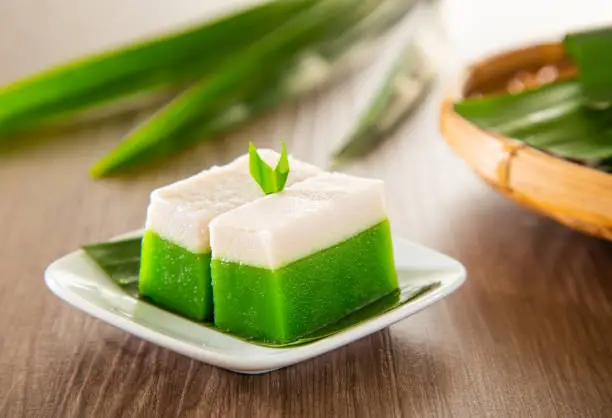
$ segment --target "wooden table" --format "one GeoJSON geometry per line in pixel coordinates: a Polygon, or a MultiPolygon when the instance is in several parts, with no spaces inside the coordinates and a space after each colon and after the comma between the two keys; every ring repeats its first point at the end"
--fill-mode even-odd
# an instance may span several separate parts
{"type": "MultiPolygon", "coordinates": [[[[390,209],[393,225],[403,235],[451,255],[466,264],[470,278],[452,297],[386,330],[305,363],[261,376],[239,375],[200,363],[140,340],[88,316],[59,301],[43,284],[43,271],[50,261],[79,246],[142,226],[150,189],[186,176],[215,163],[224,163],[245,151],[248,140],[272,146],[285,138],[295,156],[325,166],[330,138],[339,135],[352,114],[360,85],[348,83],[282,110],[252,126],[217,143],[201,144],[195,150],[124,178],[96,182],[87,177],[87,168],[114,145],[135,120],[122,120],[70,132],[46,141],[36,141],[0,155],[0,368],[0,417],[170,416],[312,416],[603,417],[612,415],[612,245],[581,235],[514,205],[483,185],[447,148],[437,132],[438,90],[417,115],[418,123],[407,126],[371,156],[346,168],[351,173],[385,179],[390,192],[390,209]]],[[[187,0],[178,10],[168,2],[163,6],[140,0],[109,0],[98,2],[20,0],[0,3],[0,83],[69,57],[192,18],[208,6],[187,0]]]]}

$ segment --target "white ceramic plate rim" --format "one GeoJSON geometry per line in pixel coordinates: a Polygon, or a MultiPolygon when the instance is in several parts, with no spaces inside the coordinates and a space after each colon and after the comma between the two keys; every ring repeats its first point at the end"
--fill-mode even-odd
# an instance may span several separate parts
{"type": "MultiPolygon", "coordinates": [[[[394,244],[398,270],[407,267],[401,265],[400,259],[410,253],[418,252],[436,259],[438,269],[432,269],[431,272],[439,271],[441,276],[448,275],[452,277],[441,280],[441,286],[415,300],[332,336],[301,346],[282,348],[265,347],[241,340],[197,324],[180,317],[151,306],[151,309],[159,310],[168,323],[173,322],[179,326],[191,324],[203,329],[200,334],[210,337],[214,335],[215,340],[230,347],[235,351],[243,351],[244,355],[228,352],[224,352],[220,349],[174,337],[143,323],[142,318],[136,320],[97,304],[77,293],[73,288],[87,278],[75,271],[77,265],[85,260],[92,263],[81,249],[54,261],[45,272],[45,281],[50,290],[62,300],[91,315],[141,338],[187,356],[216,366],[243,373],[261,373],[277,369],[312,358],[364,337],[387,327],[415,313],[448,296],[462,285],[466,277],[465,268],[457,261],[449,257],[422,246],[394,237],[394,244]]],[[[118,287],[111,282],[117,294],[108,296],[134,299],[136,305],[145,303],[126,294],[118,287]]],[[[120,237],[134,236],[142,232],[138,231],[120,237]]],[[[99,274],[104,276],[103,272],[99,270],[99,274]]]]}

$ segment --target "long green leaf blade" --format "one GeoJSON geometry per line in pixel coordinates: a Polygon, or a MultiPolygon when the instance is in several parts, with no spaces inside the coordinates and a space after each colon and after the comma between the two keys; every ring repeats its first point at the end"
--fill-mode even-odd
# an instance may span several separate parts
{"type": "Polygon", "coordinates": [[[568,34],[564,39],[564,47],[573,60],[579,70],[579,78],[584,95],[592,102],[602,102],[607,103],[612,101],[612,28],[599,28],[599,29],[568,34]]]}
{"type": "Polygon", "coordinates": [[[314,53],[302,58],[296,65],[284,69],[267,83],[263,83],[242,101],[220,109],[211,121],[194,127],[190,135],[201,140],[206,140],[231,131],[253,120],[267,111],[301,96],[317,87],[334,81],[371,57],[376,48],[367,48],[368,53],[364,54],[363,46],[375,46],[375,42],[379,37],[395,27],[414,7],[415,1],[398,2],[393,0],[382,0],[374,3],[372,8],[359,23],[348,30],[344,35],[321,44],[314,53]]]}
{"type": "Polygon", "coordinates": [[[326,59],[332,59],[341,54],[354,45],[366,41],[373,40],[386,33],[400,23],[418,4],[418,0],[382,0],[362,19],[350,29],[336,39],[321,46],[319,51],[320,55],[326,59]]]}
{"type": "Polygon", "coordinates": [[[218,115],[218,109],[227,107],[234,103],[245,100],[267,83],[271,83],[291,68],[297,58],[307,49],[327,40],[332,39],[358,21],[363,14],[363,1],[357,2],[346,0],[332,0],[318,2],[257,43],[244,54],[231,61],[210,78],[198,83],[156,114],[147,122],[128,135],[122,144],[94,166],[91,172],[94,177],[106,176],[132,165],[153,159],[189,145],[198,139],[193,136],[194,126],[209,122],[218,115]]]}
{"type": "Polygon", "coordinates": [[[306,0],[288,2],[276,1],[255,7],[176,34],[169,35],[73,62],[27,78],[0,89],[0,134],[13,132],[32,126],[48,118],[53,118],[155,87],[180,83],[198,78],[213,71],[225,62],[302,10],[312,6],[313,2],[306,0]]]}
{"type": "Polygon", "coordinates": [[[564,158],[589,162],[612,158],[612,108],[598,109],[586,106],[580,83],[576,79],[551,84],[519,93],[466,100],[455,104],[455,111],[481,128],[520,140],[533,147],[564,158]]]}
{"type": "Polygon", "coordinates": [[[340,163],[356,157],[363,156],[372,150],[394,131],[412,112],[425,93],[432,76],[424,57],[414,44],[410,43],[392,64],[387,72],[380,80],[371,99],[362,115],[346,137],[341,142],[334,153],[335,162],[340,163]]]}

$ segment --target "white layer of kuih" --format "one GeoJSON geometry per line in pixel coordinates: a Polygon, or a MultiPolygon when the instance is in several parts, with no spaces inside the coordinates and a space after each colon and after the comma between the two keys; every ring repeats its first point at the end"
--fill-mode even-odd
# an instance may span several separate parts
{"type": "Polygon", "coordinates": [[[374,226],[387,219],[384,185],[382,181],[355,177],[337,173],[322,173],[285,189],[282,193],[272,194],[227,212],[213,220],[210,225],[212,255],[214,259],[233,262],[270,269],[276,269],[344,241],[374,226]]]}
{"type": "MultiPolygon", "coordinates": [[[[216,166],[191,177],[153,191],[147,213],[146,228],[156,233],[163,238],[194,253],[204,253],[210,251],[209,223],[221,214],[263,197],[264,194],[251,176],[249,170],[249,156],[245,155],[224,166],[216,166]]],[[[287,185],[292,185],[322,172],[319,168],[290,158],[290,172],[287,185]]],[[[262,159],[273,168],[281,156],[273,150],[263,149],[258,151],[262,159]]]]}

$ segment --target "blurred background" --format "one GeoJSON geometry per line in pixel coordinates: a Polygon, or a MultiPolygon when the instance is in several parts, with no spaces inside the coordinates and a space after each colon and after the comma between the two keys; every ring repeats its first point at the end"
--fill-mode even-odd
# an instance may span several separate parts
{"type": "MultiPolygon", "coordinates": [[[[465,65],[491,53],[537,41],[557,40],[568,31],[605,24],[612,14],[612,7],[604,0],[556,2],[552,0],[503,2],[480,0],[412,0],[404,2],[415,7],[400,7],[403,19],[388,25],[388,30],[381,31],[373,54],[355,64],[356,70],[350,74],[350,88],[331,83],[334,88],[324,102],[337,113],[322,112],[334,121],[326,126],[326,131],[314,134],[326,136],[327,149],[318,151],[321,158],[339,149],[372,102],[394,62],[410,43],[419,47],[419,54],[410,57],[412,67],[406,70],[413,85],[408,88],[410,100],[418,104],[433,96],[439,99],[443,91],[441,87],[465,65]],[[353,107],[331,105],[335,100],[352,101],[353,107]]],[[[6,35],[0,38],[0,55],[6,64],[0,73],[0,86],[49,68],[102,51],[110,50],[155,36],[175,32],[264,2],[253,0],[237,0],[222,2],[184,1],[179,8],[167,1],[153,1],[144,8],[140,0],[111,0],[99,3],[24,0],[19,2],[3,2],[0,6],[0,13],[6,35]]],[[[128,124],[130,128],[113,134],[115,141],[108,139],[97,160],[120,143],[119,139],[127,135],[152,115],[153,108],[142,112],[128,124]]],[[[416,120],[412,114],[399,122],[403,125],[416,120]]],[[[297,141],[292,151],[299,154],[301,141],[297,141]]],[[[279,142],[279,135],[275,135],[274,141],[279,142]]],[[[278,108],[286,108],[281,101],[278,108]]]]}
{"type": "MultiPolygon", "coordinates": [[[[3,24],[7,25],[0,43],[3,59],[15,63],[2,72],[2,82],[6,83],[27,74],[84,54],[115,46],[122,45],[131,40],[177,29],[189,24],[200,23],[203,19],[262,2],[258,0],[230,0],[222,2],[204,2],[184,0],[179,8],[167,1],[158,0],[147,3],[146,12],[139,0],[109,0],[99,4],[79,2],[64,2],[60,0],[22,0],[18,2],[1,2],[0,9],[3,24]],[[36,31],[31,24],[33,12],[45,18],[36,19],[36,31]]],[[[605,0],[572,1],[562,2],[551,0],[518,0],[511,2],[479,0],[428,0],[423,2],[434,8],[437,17],[436,30],[443,30],[457,57],[467,61],[507,46],[520,44],[536,39],[550,39],[573,29],[609,23],[612,6],[605,0]]]]}
{"type": "MultiPolygon", "coordinates": [[[[0,273],[0,416],[134,416],[157,404],[157,414],[216,410],[242,416],[256,410],[264,416],[293,416],[318,406],[318,412],[368,410],[375,416],[607,416],[610,406],[612,323],[609,243],[570,229],[511,202],[491,189],[449,148],[440,134],[440,103],[457,75],[467,64],[495,52],[540,41],[558,41],[568,31],[612,23],[612,3],[608,0],[419,0],[398,0],[394,4],[405,9],[404,18],[384,29],[365,55],[349,55],[350,71],[274,107],[235,129],[220,129],[248,113],[238,100],[213,102],[209,113],[223,122],[210,128],[213,137],[141,165],[122,166],[137,159],[131,147],[121,148],[127,138],[141,144],[164,139],[140,130],[177,92],[171,91],[152,106],[134,106],[109,118],[104,115],[71,126],[12,136],[0,146],[0,273]],[[259,147],[279,148],[281,140],[298,159],[353,174],[384,179],[388,189],[390,218],[398,234],[460,259],[469,272],[469,279],[455,296],[387,330],[321,358],[257,380],[237,377],[136,339],[64,305],[43,286],[42,275],[48,263],[78,247],[142,227],[151,190],[246,153],[249,140],[259,147]],[[375,145],[370,151],[337,162],[334,157],[348,140],[375,145]],[[378,135],[396,109],[406,110],[392,134],[378,135]],[[101,175],[121,167],[118,177],[101,175]]],[[[209,21],[262,2],[253,0],[204,1],[200,0],[0,0],[0,87],[68,61],[209,21]]],[[[304,60],[299,85],[336,67],[312,53],[304,60]]],[[[44,91],[50,98],[59,97],[82,80],[68,78],[44,91]]],[[[0,105],[0,115],[47,95],[12,95],[13,106],[0,105]]],[[[54,107],[43,106],[17,121],[9,130],[54,107]]],[[[118,65],[95,74],[92,81],[128,67],[118,65]]],[[[228,50],[221,42],[210,57],[228,50]]]]}

